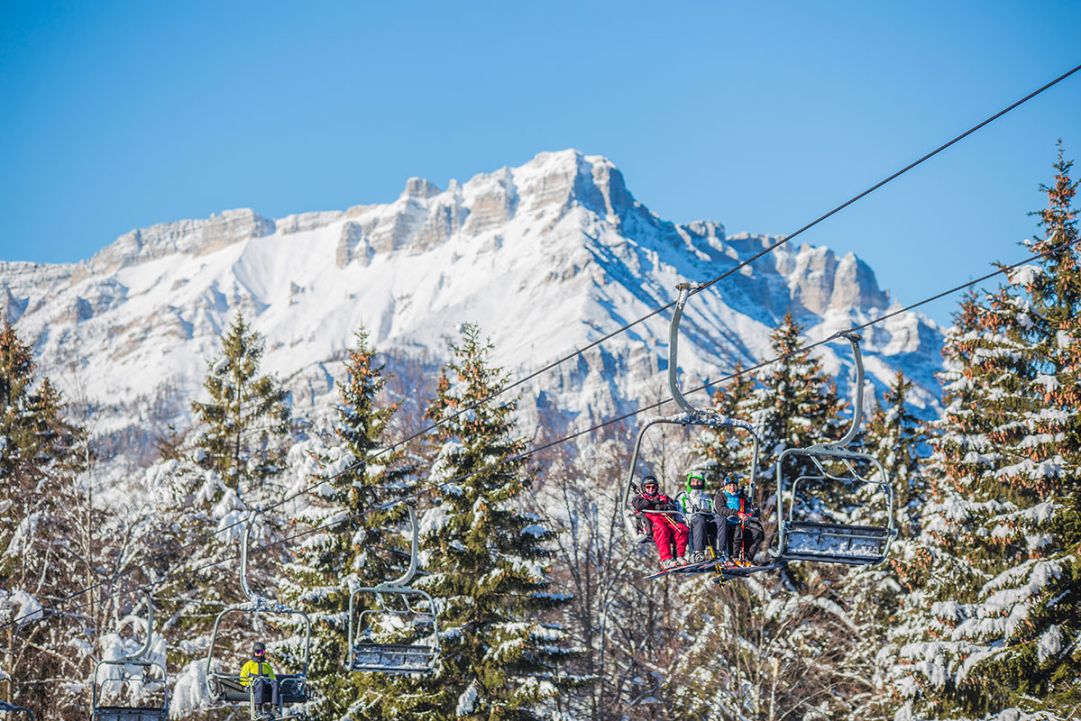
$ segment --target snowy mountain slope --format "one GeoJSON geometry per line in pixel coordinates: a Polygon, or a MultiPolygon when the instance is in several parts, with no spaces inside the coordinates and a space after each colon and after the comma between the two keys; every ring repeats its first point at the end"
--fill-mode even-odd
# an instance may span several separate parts
{"type": "MultiPolygon", "coordinates": [[[[518,377],[673,299],[677,282],[712,278],[776,239],[751,235],[726,236],[723,226],[708,221],[677,225],[657,217],[631,195],[619,170],[609,160],[568,150],[541,154],[520,167],[502,169],[441,190],[426,180],[411,179],[396,202],[268,220],[249,210],[228,211],[208,219],[161,224],[125,234],[89,260],[73,265],[0,264],[0,310],[33,345],[42,368],[71,394],[97,407],[95,434],[135,433],[153,412],[182,426],[188,414],[184,398],[198,393],[206,365],[231,314],[241,309],[267,339],[266,367],[288,379],[300,410],[329,404],[338,359],[358,326],[366,325],[379,349],[445,357],[444,340],[464,321],[477,321],[495,344],[496,360],[518,377]]],[[[893,303],[868,266],[851,254],[840,258],[826,248],[802,245],[782,248],[692,299],[685,316],[680,364],[688,384],[767,357],[769,329],[791,310],[814,340],[883,312],[893,303]]],[[[523,411],[528,421],[543,407],[557,407],[566,423],[585,423],[636,407],[641,399],[660,388],[666,363],[668,315],[648,321],[534,380],[523,392],[523,411]]],[[[930,320],[910,312],[867,332],[868,372],[879,389],[899,367],[921,385],[915,402],[934,412],[941,332],[930,320]]],[[[823,351],[829,368],[848,364],[847,350],[839,344],[823,351]]]]}

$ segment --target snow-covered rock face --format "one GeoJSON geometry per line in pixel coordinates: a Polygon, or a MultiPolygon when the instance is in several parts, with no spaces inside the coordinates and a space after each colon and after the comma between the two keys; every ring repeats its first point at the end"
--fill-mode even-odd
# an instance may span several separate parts
{"type": "MultiPolygon", "coordinates": [[[[249,210],[226,211],[209,219],[165,223],[125,234],[88,261],[72,265],[0,264],[0,311],[33,346],[43,370],[69,391],[100,407],[94,432],[116,432],[139,424],[140,411],[160,401],[165,386],[195,395],[231,313],[243,310],[267,339],[266,367],[291,383],[299,410],[329,403],[339,359],[359,325],[367,326],[378,349],[446,356],[444,341],[464,321],[476,321],[495,343],[496,361],[516,375],[528,372],[673,299],[677,282],[712,278],[777,239],[746,234],[728,237],[719,223],[673,224],[653,214],[629,193],[621,173],[608,159],[567,151],[540,154],[527,163],[440,188],[414,177],[395,202],[268,220],[249,210]]],[[[680,361],[685,385],[767,357],[769,329],[791,310],[814,340],[881,313],[892,304],[868,266],[851,254],[840,259],[825,247],[785,246],[691,300],[685,316],[680,361]]],[[[655,317],[536,380],[523,393],[526,420],[554,407],[565,422],[597,420],[656,398],[666,363],[668,317],[655,317]]],[[[936,408],[933,372],[938,368],[941,334],[933,322],[907,313],[867,332],[868,375],[879,389],[901,367],[922,387],[915,402],[936,408]]],[[[829,369],[851,362],[844,346],[824,350],[829,369]]],[[[179,402],[169,412],[183,425],[187,404],[179,402]]]]}

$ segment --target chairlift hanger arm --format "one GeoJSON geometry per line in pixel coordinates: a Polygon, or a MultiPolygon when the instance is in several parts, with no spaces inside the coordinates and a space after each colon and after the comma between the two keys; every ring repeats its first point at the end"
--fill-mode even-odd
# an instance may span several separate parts
{"type": "Polygon", "coordinates": [[[692,414],[698,412],[685,398],[678,384],[678,352],[679,326],[685,305],[690,293],[697,288],[691,283],[681,283],[676,287],[679,293],[678,298],[674,306],[669,335],[669,352],[668,373],[669,387],[673,399],[682,410],[692,414]]]}
{"type": "Polygon", "coordinates": [[[148,660],[153,642],[153,637],[155,614],[155,607],[152,595],[148,592],[146,595],[147,611],[146,632],[146,637],[142,646],[135,654],[124,656],[122,660],[129,662],[143,660],[148,660]]]}
{"type": "Polygon", "coordinates": [[[828,340],[843,338],[848,341],[851,347],[856,370],[856,379],[854,385],[853,416],[851,424],[848,430],[842,438],[836,441],[823,443],[816,447],[824,449],[833,448],[844,449],[855,439],[862,421],[865,372],[860,343],[862,338],[860,334],[853,330],[845,330],[837,333],[828,340]]]}
{"type": "Polygon", "coordinates": [[[419,560],[419,533],[415,505],[413,502],[407,504],[409,522],[411,531],[410,561],[409,566],[405,572],[398,578],[388,582],[378,585],[382,587],[399,588],[408,586],[417,573],[419,560]]]}

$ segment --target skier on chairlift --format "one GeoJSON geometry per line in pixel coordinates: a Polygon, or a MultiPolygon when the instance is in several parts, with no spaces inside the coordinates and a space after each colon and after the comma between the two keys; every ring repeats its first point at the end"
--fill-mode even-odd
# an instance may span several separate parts
{"type": "Polygon", "coordinates": [[[754,565],[754,558],[764,538],[764,531],[757,517],[757,509],[739,486],[738,479],[734,473],[726,477],[722,490],[715,495],[714,504],[721,521],[719,527],[718,548],[725,554],[731,547],[731,556],[736,566],[750,567],[754,565]]]}
{"type": "Polygon", "coordinates": [[[653,538],[658,550],[661,568],[665,570],[688,564],[685,556],[689,533],[689,529],[679,518],[675,502],[671,498],[659,492],[659,485],[655,476],[648,475],[643,478],[641,487],[642,491],[632,502],[633,507],[637,513],[646,515],[651,525],[653,538]],[[675,558],[671,549],[675,545],[675,558]]]}
{"type": "MultiPolygon", "coordinates": [[[[699,469],[691,469],[687,475],[686,488],[675,498],[679,509],[691,530],[691,563],[700,563],[707,560],[706,547],[715,543],[719,533],[719,519],[714,508],[714,498],[705,490],[706,480],[705,472],[699,469]]],[[[726,560],[723,546],[717,554],[722,562],[726,560]]]]}
{"type": "MultiPolygon", "coordinates": [[[[252,658],[246,661],[240,670],[240,684],[245,687],[251,687],[251,695],[256,705],[265,711],[267,703],[275,710],[279,705],[279,691],[277,678],[272,666],[266,659],[267,654],[265,644],[261,642],[256,642],[253,648],[252,658]]],[[[260,718],[273,719],[274,713],[265,713],[260,718]]]]}

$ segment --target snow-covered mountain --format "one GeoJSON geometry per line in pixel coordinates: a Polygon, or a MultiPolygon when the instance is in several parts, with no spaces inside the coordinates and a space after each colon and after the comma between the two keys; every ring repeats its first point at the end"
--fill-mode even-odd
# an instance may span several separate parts
{"type": "MultiPolygon", "coordinates": [[[[672,300],[678,281],[711,279],[776,239],[746,234],[727,236],[722,224],[705,221],[679,225],[659,218],[631,195],[619,170],[607,159],[570,150],[541,154],[518,168],[503,168],[442,189],[415,177],[393,203],[267,219],[250,210],[227,211],[208,219],[171,222],[129,232],[85,262],[62,265],[0,263],[0,310],[33,345],[42,368],[76,400],[94,404],[96,434],[137,434],[149,417],[184,425],[188,412],[184,399],[198,393],[206,365],[231,314],[241,309],[267,339],[266,367],[288,380],[299,410],[329,405],[339,360],[358,326],[367,326],[377,347],[404,355],[446,356],[445,341],[463,321],[476,321],[494,342],[496,361],[518,377],[672,300]]],[[[867,265],[851,254],[839,258],[826,247],[785,246],[691,300],[684,320],[680,363],[687,385],[769,356],[768,333],[788,310],[796,314],[812,340],[885,312],[893,302],[867,265]]],[[[554,408],[562,422],[576,425],[606,418],[658,397],[666,364],[668,314],[650,320],[534,380],[521,390],[526,421],[554,408]]],[[[868,374],[880,390],[895,369],[902,369],[920,384],[914,402],[934,412],[941,332],[929,319],[909,312],[865,333],[868,374]]],[[[822,351],[830,369],[850,362],[843,344],[822,351]]]]}

